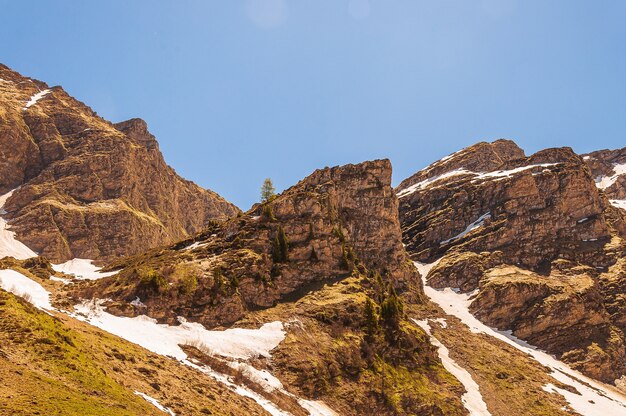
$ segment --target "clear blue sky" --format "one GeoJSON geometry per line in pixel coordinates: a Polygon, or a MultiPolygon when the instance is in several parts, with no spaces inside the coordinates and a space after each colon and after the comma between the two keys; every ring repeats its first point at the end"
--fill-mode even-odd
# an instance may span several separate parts
{"type": "Polygon", "coordinates": [[[440,157],[478,141],[503,137],[515,139],[529,153],[545,147],[569,145],[579,152],[626,146],[626,1],[524,0],[428,0],[331,0],[167,1],[163,0],[71,1],[0,0],[0,61],[29,76],[60,86],[113,122],[137,116],[146,120],[159,141],[166,160],[182,175],[216,191],[246,210],[257,198],[263,178],[270,176],[280,190],[293,184],[317,168],[388,156],[394,165],[394,184],[440,157]]]}

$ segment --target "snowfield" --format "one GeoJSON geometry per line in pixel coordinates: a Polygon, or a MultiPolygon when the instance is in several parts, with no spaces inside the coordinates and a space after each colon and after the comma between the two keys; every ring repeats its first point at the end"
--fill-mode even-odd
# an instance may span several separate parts
{"type": "Polygon", "coordinates": [[[213,331],[205,329],[201,324],[188,322],[179,317],[180,325],[174,326],[163,324],[158,324],[156,320],[144,315],[132,318],[115,316],[105,311],[102,306],[103,300],[84,302],[75,306],[74,317],[143,347],[157,354],[174,358],[180,361],[188,357],[179,345],[191,345],[211,355],[216,355],[228,358],[245,360],[257,357],[270,357],[270,351],[278,345],[286,337],[282,322],[267,323],[258,329],[233,328],[222,331],[213,331]]]}
{"type": "Polygon", "coordinates": [[[50,303],[50,293],[38,283],[25,276],[20,273],[13,270],[0,270],[0,287],[5,290],[23,298],[36,307],[43,310],[52,311],[54,309],[50,303]]]}
{"type": "Polygon", "coordinates": [[[15,190],[13,190],[1,196],[0,197],[0,258],[10,256],[20,260],[22,260],[37,256],[37,254],[22,243],[17,240],[14,232],[9,231],[9,226],[6,220],[4,220],[1,216],[5,214],[4,206],[9,198],[11,197],[15,190]]]}
{"type": "Polygon", "coordinates": [[[544,390],[562,395],[574,410],[585,416],[626,415],[626,397],[607,385],[589,378],[571,368],[554,357],[513,336],[509,332],[496,330],[482,323],[470,313],[469,309],[474,293],[466,294],[458,292],[450,288],[439,290],[428,286],[426,278],[429,272],[440,260],[427,264],[414,262],[423,278],[425,294],[443,309],[445,313],[456,317],[467,326],[473,333],[484,333],[508,344],[529,355],[539,363],[551,369],[550,375],[557,380],[576,389],[581,395],[557,387],[551,384],[544,386],[544,390]]]}
{"type": "Polygon", "coordinates": [[[95,280],[110,276],[117,274],[117,272],[105,272],[107,273],[100,272],[100,268],[94,265],[93,260],[76,258],[61,264],[52,265],[52,267],[55,271],[74,276],[75,279],[80,280],[95,280]]]}
{"type": "MultiPolygon", "coordinates": [[[[313,416],[336,416],[336,414],[322,402],[302,399],[286,391],[280,381],[266,370],[258,370],[245,361],[258,357],[271,358],[271,351],[284,340],[286,333],[282,322],[277,321],[264,324],[259,329],[234,328],[221,331],[208,330],[200,324],[187,322],[184,318],[179,318],[180,325],[174,326],[159,324],[153,319],[146,316],[140,316],[132,318],[115,316],[103,310],[102,300],[86,301],[76,306],[73,313],[56,310],[50,303],[50,293],[38,283],[13,270],[0,270],[0,287],[26,300],[35,306],[45,311],[55,311],[63,313],[127,340],[160,355],[170,357],[205,374],[226,385],[238,394],[252,399],[273,416],[292,416],[289,412],[284,411],[258,393],[243,385],[234,384],[229,377],[187,357],[180,345],[188,345],[193,346],[210,355],[224,358],[230,367],[241,370],[243,374],[269,392],[276,390],[296,399],[299,404],[313,416]]],[[[135,392],[164,412],[174,415],[171,410],[159,404],[157,400],[141,392],[135,392]]]]}

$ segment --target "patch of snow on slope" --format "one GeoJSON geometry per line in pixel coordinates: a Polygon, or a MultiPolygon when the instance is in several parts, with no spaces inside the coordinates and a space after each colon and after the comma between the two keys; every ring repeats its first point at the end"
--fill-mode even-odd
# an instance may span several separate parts
{"type": "Polygon", "coordinates": [[[432,335],[429,323],[425,320],[420,321],[413,319],[413,321],[425,331],[429,335],[431,344],[438,348],[438,354],[445,369],[453,375],[464,387],[466,391],[462,396],[462,401],[471,416],[491,416],[483,399],[478,385],[471,376],[469,372],[457,364],[453,359],[449,357],[449,351],[446,346],[441,343],[437,338],[432,335]]]}
{"type": "Polygon", "coordinates": [[[310,400],[299,399],[298,402],[304,409],[308,411],[311,416],[337,416],[337,413],[330,409],[327,405],[320,401],[316,401],[310,400]]]}
{"type": "Polygon", "coordinates": [[[282,323],[278,321],[265,324],[259,329],[234,328],[221,331],[206,330],[200,323],[191,323],[179,317],[181,325],[173,326],[165,324],[158,324],[156,320],[144,315],[131,318],[127,317],[118,317],[103,310],[102,301],[95,300],[81,303],[75,307],[75,317],[141,346],[157,354],[168,356],[181,360],[188,357],[178,345],[192,345],[212,355],[219,355],[233,359],[248,359],[259,356],[270,357],[270,351],[278,345],[285,337],[282,323]]]}
{"type": "Polygon", "coordinates": [[[477,173],[461,168],[436,176],[427,179],[412,185],[406,188],[401,190],[397,193],[397,197],[401,198],[423,189],[438,181],[448,178],[461,175],[477,175],[477,173]]]}
{"type": "Polygon", "coordinates": [[[291,413],[283,411],[271,402],[259,394],[244,386],[233,383],[230,378],[209,368],[209,367],[201,365],[191,360],[185,359],[180,361],[186,365],[199,371],[211,377],[229,387],[236,393],[241,396],[251,398],[265,410],[273,416],[292,416],[291,413]]]}
{"type": "Polygon", "coordinates": [[[140,396],[160,410],[165,413],[167,413],[172,416],[176,416],[174,412],[170,409],[161,405],[157,400],[146,394],[138,391],[133,392],[140,396]]]}
{"type": "Polygon", "coordinates": [[[155,320],[144,315],[132,318],[118,317],[105,311],[102,306],[102,300],[93,300],[76,305],[74,317],[143,347],[157,354],[174,358],[182,363],[200,371],[233,389],[236,393],[254,400],[273,416],[284,416],[288,415],[262,396],[246,387],[235,384],[226,376],[189,359],[179,345],[193,345],[208,354],[214,354],[234,359],[245,360],[260,356],[271,357],[270,352],[286,337],[282,322],[277,321],[265,324],[259,329],[234,328],[223,331],[209,331],[200,324],[187,322],[180,317],[181,326],[174,326],[159,324],[155,320]]]}
{"type": "Polygon", "coordinates": [[[475,181],[487,179],[493,179],[500,180],[524,171],[538,167],[547,167],[555,165],[557,163],[547,163],[543,164],[528,165],[508,170],[501,170],[489,172],[474,172],[461,168],[432,177],[417,183],[398,191],[397,197],[401,198],[428,187],[441,180],[452,177],[462,175],[473,175],[475,178],[471,181],[475,181]]]}
{"type": "Polygon", "coordinates": [[[609,200],[610,204],[618,208],[626,210],[626,200],[609,200]]]}
{"type": "Polygon", "coordinates": [[[193,243],[183,249],[184,250],[193,250],[197,248],[203,247],[207,245],[208,245],[208,243],[196,242],[193,243]]]}
{"type": "Polygon", "coordinates": [[[39,92],[33,95],[25,105],[26,106],[22,110],[26,110],[30,107],[35,104],[42,98],[52,91],[50,89],[46,89],[44,90],[39,92]]]}
{"type": "Polygon", "coordinates": [[[485,220],[491,218],[490,211],[481,216],[475,221],[467,226],[467,228],[459,234],[446,240],[440,242],[440,245],[443,245],[463,237],[472,231],[483,226],[485,220]]]}
{"type": "Polygon", "coordinates": [[[2,218],[1,216],[5,214],[4,206],[15,190],[13,190],[1,196],[0,195],[0,258],[11,256],[19,260],[21,260],[37,256],[37,254],[22,243],[17,240],[14,232],[10,231],[7,221],[2,218]]]}
{"type": "Polygon", "coordinates": [[[504,331],[498,331],[482,323],[469,312],[469,307],[475,292],[469,294],[457,293],[449,288],[439,290],[428,286],[426,277],[439,260],[429,264],[415,262],[424,282],[424,290],[427,296],[441,307],[445,313],[458,317],[473,333],[484,333],[506,343],[531,356],[538,362],[552,370],[550,374],[555,379],[576,389],[582,396],[559,389],[558,390],[574,410],[585,416],[600,416],[626,414],[626,397],[613,389],[609,386],[589,378],[574,370],[554,357],[540,350],[504,331]]]}
{"type": "Polygon", "coordinates": [[[38,283],[23,275],[13,270],[0,270],[0,287],[5,290],[23,298],[36,307],[45,310],[52,310],[54,309],[50,303],[50,293],[38,283]]]}
{"type": "Polygon", "coordinates": [[[595,179],[596,185],[599,189],[605,189],[609,187],[615,183],[619,176],[626,173],[626,163],[624,164],[615,164],[613,167],[613,175],[609,176],[598,177],[595,179]]]}
{"type": "Polygon", "coordinates": [[[546,163],[542,164],[529,165],[520,167],[508,170],[500,170],[491,172],[481,173],[477,174],[477,179],[503,178],[509,177],[514,174],[538,167],[548,167],[556,165],[556,163],[546,163]]]}
{"type": "Polygon", "coordinates": [[[51,266],[55,271],[74,276],[75,279],[80,280],[96,280],[117,274],[117,272],[105,272],[107,273],[100,272],[100,268],[94,265],[92,260],[75,258],[64,263],[51,266]]]}

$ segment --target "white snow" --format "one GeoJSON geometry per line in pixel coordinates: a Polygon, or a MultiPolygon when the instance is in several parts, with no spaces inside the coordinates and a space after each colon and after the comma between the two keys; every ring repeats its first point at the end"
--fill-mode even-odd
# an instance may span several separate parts
{"type": "Polygon", "coordinates": [[[438,181],[448,178],[461,175],[477,175],[476,172],[469,171],[461,168],[436,176],[427,179],[412,185],[397,192],[397,198],[401,198],[423,189],[429,186],[438,181]]]}
{"type": "Polygon", "coordinates": [[[73,283],[71,280],[54,276],[50,276],[49,280],[56,281],[63,283],[65,285],[73,283]]]}
{"type": "Polygon", "coordinates": [[[599,189],[605,189],[609,187],[614,184],[618,177],[625,173],[626,173],[626,163],[622,164],[615,164],[613,167],[613,175],[609,176],[598,177],[595,179],[596,185],[599,189]]]}
{"type": "Polygon", "coordinates": [[[144,308],[146,308],[146,305],[142,302],[141,301],[139,297],[137,296],[134,300],[130,302],[130,305],[137,307],[144,308]]]}
{"type": "Polygon", "coordinates": [[[181,360],[181,362],[209,376],[233,389],[234,392],[242,396],[251,398],[265,410],[273,416],[292,416],[291,413],[283,411],[271,402],[259,394],[244,386],[235,384],[226,376],[213,370],[206,366],[201,365],[188,359],[181,360]]]}
{"type": "Polygon", "coordinates": [[[208,243],[196,242],[195,242],[184,248],[184,250],[193,250],[197,248],[203,247],[208,245],[208,243]]]}
{"type": "Polygon", "coordinates": [[[626,210],[626,200],[616,200],[612,199],[614,200],[609,200],[610,204],[618,208],[626,210]]]}
{"type": "Polygon", "coordinates": [[[45,310],[54,310],[50,303],[50,293],[38,283],[25,276],[20,273],[13,270],[0,270],[0,287],[5,290],[23,298],[36,307],[45,310]]]}
{"type": "Polygon", "coordinates": [[[46,89],[44,90],[39,92],[33,95],[25,105],[26,106],[22,110],[26,110],[30,107],[35,104],[42,98],[51,92],[51,90],[50,89],[46,89]]]}
{"type": "Polygon", "coordinates": [[[75,279],[80,280],[95,280],[110,276],[117,274],[117,271],[103,273],[99,271],[101,269],[93,264],[93,260],[76,258],[63,263],[51,266],[55,271],[74,276],[75,279]]]}
{"type": "Polygon", "coordinates": [[[441,180],[452,177],[462,175],[474,175],[473,181],[488,179],[493,179],[500,180],[506,178],[523,171],[539,167],[544,167],[544,168],[555,165],[557,163],[546,163],[544,164],[537,164],[524,166],[508,170],[501,170],[489,172],[476,172],[467,170],[463,168],[456,169],[427,179],[417,183],[398,191],[397,197],[401,198],[428,187],[441,180]]]}
{"type": "Polygon", "coordinates": [[[505,178],[520,172],[538,167],[548,167],[556,165],[556,163],[546,163],[542,164],[537,164],[524,166],[508,170],[500,170],[491,172],[481,173],[477,174],[477,179],[501,178],[505,178]]]}
{"type": "Polygon", "coordinates": [[[170,409],[161,405],[157,400],[146,394],[138,391],[133,392],[140,396],[160,410],[165,413],[167,413],[172,416],[176,416],[174,412],[170,409]]]}
{"type": "Polygon", "coordinates": [[[440,242],[440,245],[443,245],[463,237],[472,231],[483,226],[485,220],[491,218],[490,212],[487,212],[479,217],[477,220],[467,226],[466,229],[459,234],[446,240],[440,242]]]}
{"type": "Polygon", "coordinates": [[[439,260],[429,264],[414,262],[423,278],[425,293],[448,314],[458,317],[473,333],[484,333],[502,341],[533,357],[536,361],[552,370],[550,375],[557,380],[574,388],[582,394],[580,396],[555,387],[551,391],[556,391],[563,396],[574,410],[585,416],[600,416],[626,414],[626,397],[607,385],[589,378],[574,370],[554,357],[513,336],[509,332],[495,330],[482,323],[469,312],[469,306],[476,291],[469,294],[457,293],[449,288],[438,290],[427,285],[427,274],[437,264],[439,260]]]}
{"type": "Polygon", "coordinates": [[[270,351],[278,345],[285,337],[282,323],[278,321],[265,324],[259,329],[234,328],[223,331],[213,331],[205,329],[201,324],[187,322],[184,318],[179,318],[180,325],[174,326],[159,324],[153,319],[144,315],[131,318],[127,317],[119,317],[104,311],[101,300],[86,301],[75,306],[75,317],[141,346],[153,352],[164,356],[168,356],[181,360],[188,357],[178,345],[192,345],[211,355],[219,355],[232,359],[248,359],[259,356],[270,357],[270,351]]]}
{"type": "Polygon", "coordinates": [[[310,416],[338,416],[336,412],[329,408],[327,405],[320,401],[307,400],[303,399],[298,400],[299,405],[309,412],[310,416]]]}
{"type": "Polygon", "coordinates": [[[438,348],[438,354],[445,369],[449,372],[462,383],[466,391],[462,396],[462,401],[471,416],[491,416],[483,399],[478,385],[471,376],[469,372],[457,364],[453,359],[449,357],[449,351],[447,347],[440,342],[437,338],[432,335],[430,326],[427,320],[420,321],[413,319],[413,321],[425,331],[430,337],[431,344],[438,348]]]}
{"type": "MultiPolygon", "coordinates": [[[[92,300],[75,306],[76,312],[73,316],[145,348],[160,355],[172,357],[184,364],[196,369],[231,387],[238,394],[251,398],[271,414],[277,416],[285,416],[290,414],[281,410],[265,398],[244,386],[237,385],[230,381],[228,377],[190,360],[179,345],[191,345],[210,355],[220,355],[232,360],[246,360],[257,357],[271,357],[270,352],[286,337],[282,322],[277,321],[265,324],[258,329],[250,329],[236,328],[223,331],[211,331],[204,328],[201,324],[188,322],[182,318],[178,318],[181,323],[178,327],[159,323],[155,320],[144,315],[132,318],[114,316],[103,310],[101,300],[92,300]]],[[[257,370],[263,376],[269,378],[268,373],[257,370]]]]}
{"type": "Polygon", "coordinates": [[[2,218],[1,215],[7,214],[5,213],[4,206],[15,190],[13,190],[1,196],[0,196],[0,258],[11,256],[19,260],[21,260],[37,256],[37,254],[22,243],[17,240],[14,232],[10,231],[7,221],[2,218]]]}

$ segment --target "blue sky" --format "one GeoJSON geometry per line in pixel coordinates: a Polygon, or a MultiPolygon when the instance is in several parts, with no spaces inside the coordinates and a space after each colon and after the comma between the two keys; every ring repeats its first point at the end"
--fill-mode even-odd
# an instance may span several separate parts
{"type": "Polygon", "coordinates": [[[278,190],[292,185],[317,168],[386,157],[394,164],[394,184],[437,159],[477,141],[506,137],[516,140],[528,153],[552,146],[571,146],[578,152],[626,146],[626,1],[488,0],[318,0],[174,1],[156,0],[72,1],[0,0],[0,61],[22,73],[63,87],[112,122],[141,116],[159,141],[166,159],[181,175],[216,191],[246,210],[257,198],[263,178],[272,177],[278,190]]]}

